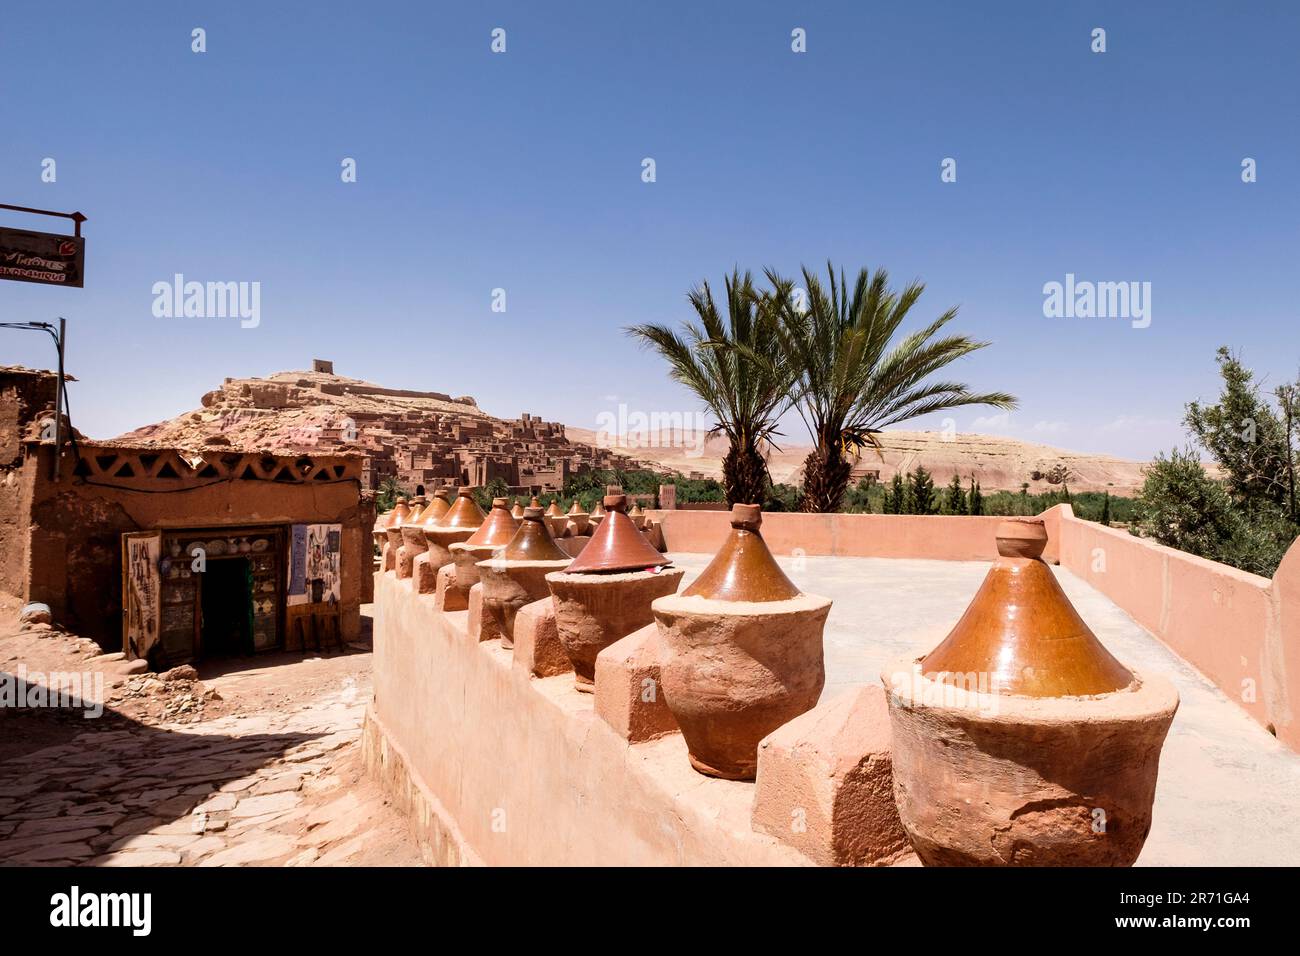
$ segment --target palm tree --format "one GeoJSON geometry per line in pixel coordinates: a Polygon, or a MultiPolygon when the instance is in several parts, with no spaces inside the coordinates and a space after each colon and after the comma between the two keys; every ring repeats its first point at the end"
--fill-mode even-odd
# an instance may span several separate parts
{"type": "MultiPolygon", "coordinates": [[[[782,297],[779,336],[784,362],[799,372],[793,402],[814,440],[814,450],[805,458],[803,511],[828,512],[837,510],[850,478],[853,463],[865,446],[880,447],[874,435],[884,428],[928,413],[977,404],[1013,409],[1017,399],[1004,392],[973,393],[965,383],[929,380],[930,376],[956,360],[989,344],[958,335],[935,337],[957,315],[955,307],[891,346],[891,339],[925,288],[921,282],[913,282],[899,293],[889,290],[887,272],[861,270],[852,289],[828,262],[829,292],[809,269],[802,269],[807,295],[806,309],[795,309],[792,296],[782,297]]],[[[790,284],[769,271],[769,279],[779,288],[790,284]]]]}
{"type": "Polygon", "coordinates": [[[777,420],[789,404],[794,377],[778,345],[778,327],[789,291],[788,282],[763,295],[756,293],[749,272],[741,276],[737,270],[724,279],[727,315],[724,321],[707,281],[687,294],[700,324],[685,322],[680,333],[664,325],[644,324],[625,329],[628,333],[659,352],[669,363],[671,377],[691,390],[712,413],[718,423],[710,433],[723,432],[730,446],[723,462],[723,486],[728,503],[762,503],[770,480],[764,450],[776,433],[777,420]]]}

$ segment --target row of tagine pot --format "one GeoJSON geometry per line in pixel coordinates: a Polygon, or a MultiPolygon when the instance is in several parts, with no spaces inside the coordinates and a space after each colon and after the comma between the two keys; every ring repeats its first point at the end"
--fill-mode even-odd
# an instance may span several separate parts
{"type": "MultiPolygon", "coordinates": [[[[892,733],[894,796],[902,822],[921,860],[930,865],[1131,865],[1149,833],[1160,751],[1179,702],[1175,689],[1163,678],[1136,674],[1111,656],[1076,612],[1041,556],[1048,537],[1041,519],[1004,521],[997,529],[998,557],[959,623],[932,652],[892,664],[883,671],[892,733]]],[[[592,691],[598,652],[653,621],[658,627],[662,698],[681,729],[692,767],[706,775],[739,780],[755,778],[760,740],[817,703],[824,686],[823,632],[832,601],[802,592],[780,568],[763,540],[758,505],[734,505],[730,532],[711,562],[689,588],[677,593],[684,575],[640,533],[621,494],[603,499],[603,517],[577,559],[560,550],[543,509],[530,506],[516,519],[501,498],[462,543],[448,545],[457,576],[483,583],[484,625],[512,647],[515,615],[523,605],[552,595],[558,632],[580,691],[592,691]]]]}

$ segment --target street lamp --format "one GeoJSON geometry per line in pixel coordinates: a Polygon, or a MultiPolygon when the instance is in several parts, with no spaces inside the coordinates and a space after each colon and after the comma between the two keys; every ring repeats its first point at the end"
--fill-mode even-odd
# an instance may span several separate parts
{"type": "Polygon", "coordinates": [[[57,329],[51,322],[0,323],[0,328],[6,328],[37,331],[43,331],[49,334],[54,341],[57,353],[57,375],[54,442],[55,450],[52,473],[52,480],[57,482],[59,478],[62,446],[61,424],[65,384],[64,360],[66,337],[66,318],[59,317],[57,329]]]}

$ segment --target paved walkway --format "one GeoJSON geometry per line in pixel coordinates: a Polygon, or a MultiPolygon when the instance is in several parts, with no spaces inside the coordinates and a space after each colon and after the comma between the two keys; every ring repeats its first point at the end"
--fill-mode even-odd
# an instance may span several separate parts
{"type": "Polygon", "coordinates": [[[0,719],[0,732],[27,733],[37,747],[0,762],[0,865],[186,866],[261,865],[418,865],[421,859],[402,818],[387,806],[376,785],[364,776],[359,750],[362,718],[370,695],[370,654],[356,653],[322,658],[238,661],[202,678],[237,712],[193,723],[133,719],[111,710],[98,719],[48,712],[0,719]]]}
{"type": "MultiPolygon", "coordinates": [[[[1057,568],[1058,579],[1081,615],[1109,650],[1124,664],[1171,679],[1182,699],[1162,754],[1153,826],[1138,865],[1295,865],[1300,862],[1300,756],[1286,749],[1211,683],[1142,628],[1109,599],[1067,571],[1057,568]]],[[[862,683],[878,683],[882,666],[913,651],[919,654],[935,646],[958,620],[986,573],[988,563],[807,557],[800,562],[782,557],[778,561],[802,588],[834,599],[825,638],[827,684],[823,699],[862,683]]],[[[673,554],[675,564],[687,571],[687,584],[708,564],[709,556],[673,554]]]]}

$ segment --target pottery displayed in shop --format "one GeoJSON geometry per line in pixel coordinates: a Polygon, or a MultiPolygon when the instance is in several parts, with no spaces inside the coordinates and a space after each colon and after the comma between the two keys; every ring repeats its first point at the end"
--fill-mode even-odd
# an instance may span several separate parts
{"type": "MultiPolygon", "coordinates": [[[[729,535],[699,578],[682,593],[653,600],[652,609],[661,643],[661,683],[664,700],[682,731],[693,767],[703,774],[730,779],[754,779],[759,741],[778,727],[815,706],[824,686],[823,630],[832,602],[826,598],[802,593],[777,564],[760,533],[761,515],[759,505],[734,505],[729,535]]],[[[638,532],[647,549],[658,554],[638,532]]]]}
{"type": "Polygon", "coordinates": [[[571,559],[555,542],[541,508],[529,506],[513,538],[497,556],[478,562],[479,578],[483,591],[483,613],[492,617],[504,647],[513,647],[514,622],[518,611],[524,605],[548,596],[550,592],[545,578],[549,572],[562,570],[570,564],[571,559]]]}
{"type": "Polygon", "coordinates": [[[477,530],[463,542],[450,544],[449,549],[456,567],[456,587],[465,592],[480,580],[477,562],[488,559],[507,545],[512,540],[518,529],[520,521],[515,519],[508,508],[508,498],[493,498],[492,506],[486,518],[477,530]]]}
{"type": "Polygon", "coordinates": [[[626,513],[626,496],[618,495],[605,498],[610,520],[602,523],[580,555],[564,570],[545,575],[555,604],[557,630],[562,646],[574,669],[576,689],[590,693],[594,688],[596,656],[605,648],[655,620],[651,608],[654,599],[676,593],[685,571],[665,566],[669,560],[649,546],[626,513]]]}
{"type": "Polygon", "coordinates": [[[997,530],[998,557],[966,611],[944,641],[923,657],[909,657],[884,668],[893,741],[893,787],[900,818],[921,860],[928,865],[1035,865],[1128,866],[1137,859],[1150,828],[1160,751],[1178,705],[1178,693],[1165,678],[1136,674],[1113,657],[1078,614],[1042,556],[1048,534],[1041,518],[1002,521],[997,530]]]}

